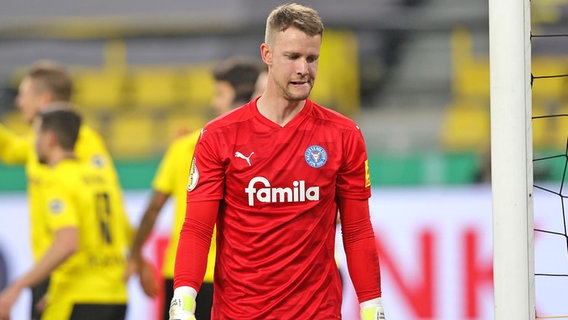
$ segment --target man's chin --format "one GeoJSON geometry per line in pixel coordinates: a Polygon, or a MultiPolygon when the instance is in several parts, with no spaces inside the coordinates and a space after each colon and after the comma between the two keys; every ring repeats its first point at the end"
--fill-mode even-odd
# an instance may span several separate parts
{"type": "Polygon", "coordinates": [[[310,94],[311,90],[310,91],[301,93],[297,93],[291,92],[289,93],[288,98],[291,101],[302,101],[308,98],[310,94]]]}

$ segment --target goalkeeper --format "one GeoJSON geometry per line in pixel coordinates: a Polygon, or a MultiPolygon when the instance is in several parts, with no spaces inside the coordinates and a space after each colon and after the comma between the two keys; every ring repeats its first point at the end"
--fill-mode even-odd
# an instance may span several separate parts
{"type": "Polygon", "coordinates": [[[214,225],[217,229],[212,319],[341,319],[341,283],[334,257],[336,214],[339,210],[344,244],[350,276],[359,299],[362,319],[385,319],[381,298],[379,259],[370,218],[368,199],[371,193],[366,149],[362,133],[353,121],[312,101],[308,98],[315,81],[323,33],[323,25],[317,11],[297,4],[287,4],[274,9],[267,18],[265,41],[260,47],[261,57],[268,67],[266,89],[261,96],[227,114],[212,121],[205,126],[195,148],[188,183],[186,217],[181,231],[176,258],[174,278],[174,295],[170,308],[170,320],[194,319],[195,300],[207,266],[207,258],[214,225]]]}

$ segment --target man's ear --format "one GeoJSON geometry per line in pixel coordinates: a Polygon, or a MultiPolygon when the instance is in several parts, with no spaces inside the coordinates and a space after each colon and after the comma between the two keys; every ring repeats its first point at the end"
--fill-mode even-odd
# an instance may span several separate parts
{"type": "Polygon", "coordinates": [[[44,133],[45,135],[46,142],[50,148],[58,145],[58,142],[55,133],[52,131],[48,131],[44,133]]]}
{"type": "Polygon", "coordinates": [[[272,51],[270,45],[269,45],[266,43],[262,43],[260,47],[261,55],[262,60],[268,65],[266,66],[271,66],[272,62],[272,51]]]}
{"type": "Polygon", "coordinates": [[[39,105],[43,106],[39,108],[40,111],[44,109],[45,109],[45,107],[50,105],[54,102],[53,95],[49,92],[46,90],[44,90],[40,95],[39,99],[41,100],[41,104],[39,105]]]}

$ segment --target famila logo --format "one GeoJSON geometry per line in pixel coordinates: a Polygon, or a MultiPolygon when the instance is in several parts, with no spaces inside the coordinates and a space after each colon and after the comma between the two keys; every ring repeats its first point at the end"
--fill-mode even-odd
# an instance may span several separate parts
{"type": "Polygon", "coordinates": [[[277,203],[315,201],[319,200],[319,186],[314,186],[306,188],[305,180],[293,181],[292,187],[284,187],[272,188],[270,183],[265,177],[255,177],[250,180],[247,188],[245,188],[245,192],[248,196],[248,206],[254,206],[255,200],[266,203],[277,203]],[[259,182],[263,187],[257,189],[255,186],[259,182]]]}

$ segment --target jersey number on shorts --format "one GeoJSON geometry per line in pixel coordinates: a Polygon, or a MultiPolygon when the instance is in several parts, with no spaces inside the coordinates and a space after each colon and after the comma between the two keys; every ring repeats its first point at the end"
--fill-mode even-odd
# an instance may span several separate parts
{"type": "Polygon", "coordinates": [[[109,195],[106,193],[99,193],[96,198],[97,208],[97,216],[99,223],[101,234],[103,239],[105,243],[110,244],[112,243],[112,240],[110,226],[110,219],[111,215],[109,195]]]}

